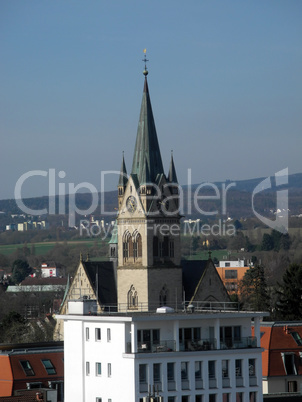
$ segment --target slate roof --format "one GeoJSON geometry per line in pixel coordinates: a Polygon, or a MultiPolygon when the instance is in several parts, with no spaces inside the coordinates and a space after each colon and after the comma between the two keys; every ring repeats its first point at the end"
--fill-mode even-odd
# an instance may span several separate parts
{"type": "Polygon", "coordinates": [[[183,286],[185,293],[185,299],[188,301],[194,301],[209,300],[219,302],[229,302],[230,300],[228,293],[215,267],[213,262],[210,258],[207,260],[198,260],[182,261],[183,273],[183,286]],[[209,279],[211,285],[207,284],[209,279]]]}
{"type": "Polygon", "coordinates": [[[200,279],[205,271],[207,264],[207,260],[192,260],[188,261],[184,259],[181,263],[183,270],[183,286],[185,293],[185,299],[190,301],[193,296],[197,285],[200,279]]]}
{"type": "Polygon", "coordinates": [[[170,168],[169,166],[168,180],[170,183],[174,183],[177,184],[178,182],[177,178],[176,171],[173,158],[173,155],[171,155],[170,168]]]}
{"type": "Polygon", "coordinates": [[[147,76],[145,75],[144,87],[142,100],[135,147],[131,174],[136,175],[139,185],[150,182],[154,182],[157,174],[164,173],[160,150],[156,130],[148,87],[147,76]]]}
{"type": "Polygon", "coordinates": [[[125,187],[128,181],[128,179],[126,167],[124,157],[123,155],[122,162],[122,163],[121,167],[119,180],[118,185],[119,186],[125,187]]]}
{"type": "Polygon", "coordinates": [[[66,285],[67,283],[67,278],[50,277],[44,278],[31,277],[27,277],[22,281],[20,285],[23,286],[45,285],[66,285]]]}
{"type": "Polygon", "coordinates": [[[102,262],[98,261],[82,261],[82,263],[90,283],[98,297],[99,303],[102,304],[117,304],[117,295],[116,276],[113,263],[110,261],[106,261],[102,262]]]}

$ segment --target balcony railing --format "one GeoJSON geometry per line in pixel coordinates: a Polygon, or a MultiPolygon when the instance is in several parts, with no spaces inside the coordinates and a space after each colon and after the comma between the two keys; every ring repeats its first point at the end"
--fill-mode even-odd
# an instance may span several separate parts
{"type": "Polygon", "coordinates": [[[138,342],[137,349],[138,353],[154,353],[167,352],[176,351],[176,342],[173,340],[165,340],[167,341],[162,341],[154,343],[148,342],[138,342]]]}
{"type": "Polygon", "coordinates": [[[200,339],[196,340],[187,340],[183,342],[180,343],[180,350],[187,351],[196,351],[209,350],[213,350],[217,349],[217,343],[216,339],[200,339]]]}
{"type": "Polygon", "coordinates": [[[249,336],[251,337],[242,337],[239,339],[235,340],[230,338],[220,342],[220,349],[233,349],[252,348],[256,348],[257,346],[257,338],[253,336],[249,336]]]}
{"type": "MultiPolygon", "coordinates": [[[[137,353],[151,353],[172,352],[176,351],[176,340],[163,340],[165,341],[153,342],[137,342],[137,353]]],[[[179,351],[189,351],[189,352],[217,350],[217,339],[199,339],[197,340],[188,340],[179,343],[179,351]]],[[[251,336],[249,337],[243,337],[237,340],[228,339],[220,342],[220,350],[231,349],[257,348],[257,338],[251,336]]],[[[128,342],[126,346],[126,353],[131,353],[131,342],[128,342]]]]}

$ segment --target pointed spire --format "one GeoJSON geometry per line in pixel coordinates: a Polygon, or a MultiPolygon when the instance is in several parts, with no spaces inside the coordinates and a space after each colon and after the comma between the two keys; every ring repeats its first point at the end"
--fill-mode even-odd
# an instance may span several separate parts
{"type": "Polygon", "coordinates": [[[119,186],[125,187],[128,181],[128,179],[126,167],[124,157],[124,151],[123,153],[122,162],[121,167],[119,180],[118,185],[119,186]]]}
{"type": "Polygon", "coordinates": [[[137,175],[139,184],[145,181],[146,167],[148,167],[149,177],[150,181],[155,182],[156,175],[164,173],[161,156],[156,130],[153,114],[149,93],[147,79],[147,71],[145,66],[144,76],[145,74],[144,88],[139,121],[135,148],[131,173],[137,175]]]}
{"type": "Polygon", "coordinates": [[[150,181],[149,167],[148,169],[147,157],[145,160],[145,164],[144,168],[141,173],[140,180],[140,185],[146,184],[150,183],[151,179],[150,181]]]}
{"type": "Polygon", "coordinates": [[[171,151],[171,158],[169,170],[168,177],[168,181],[171,183],[178,183],[175,167],[173,157],[173,151],[171,151]]]}

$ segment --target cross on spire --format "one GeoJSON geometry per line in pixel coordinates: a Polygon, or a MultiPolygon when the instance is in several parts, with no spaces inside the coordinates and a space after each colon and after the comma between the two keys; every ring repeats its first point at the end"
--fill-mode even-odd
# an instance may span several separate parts
{"type": "Polygon", "coordinates": [[[146,49],[144,49],[144,58],[142,60],[145,64],[145,71],[144,69],[143,73],[146,77],[148,74],[147,66],[147,62],[149,61],[146,57],[146,49]]]}

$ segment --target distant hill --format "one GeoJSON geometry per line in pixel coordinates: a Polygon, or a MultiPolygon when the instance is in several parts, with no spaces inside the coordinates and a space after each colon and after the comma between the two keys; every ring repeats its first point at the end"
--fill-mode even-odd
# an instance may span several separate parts
{"type": "MultiPolygon", "coordinates": [[[[183,215],[192,218],[200,217],[203,213],[200,211],[207,212],[206,217],[230,216],[234,219],[238,219],[253,216],[252,205],[252,194],[255,189],[265,178],[236,181],[236,186],[232,186],[226,191],[225,200],[226,209],[223,209],[223,186],[227,187],[232,181],[212,183],[216,186],[218,193],[212,188],[204,185],[202,189],[197,190],[202,183],[192,185],[191,189],[186,186],[182,186],[183,200],[183,215]],[[200,199],[194,203],[194,195],[212,197],[207,199],[200,199]],[[218,214],[208,215],[208,213],[218,211],[218,214]],[[217,199],[213,199],[215,195],[217,199]]],[[[302,214],[302,173],[289,175],[288,180],[288,184],[282,186],[276,187],[274,177],[271,178],[272,188],[262,191],[255,195],[254,202],[255,207],[258,212],[264,215],[268,215],[272,214],[276,207],[276,192],[282,189],[288,190],[290,215],[297,215],[302,214]]],[[[51,199],[47,196],[42,197],[28,198],[23,200],[24,204],[29,208],[36,210],[45,208],[49,209],[49,202],[55,203],[55,207],[56,213],[58,213],[59,199],[57,195],[51,199]]],[[[14,199],[0,200],[0,221],[3,230],[3,222],[10,220],[7,215],[16,214],[22,214],[14,199]]],[[[105,192],[103,197],[105,211],[112,212],[112,219],[116,215],[117,201],[117,191],[105,192]]],[[[90,207],[92,200],[92,195],[89,193],[80,193],[76,195],[76,204],[79,209],[86,209],[90,207]]],[[[100,208],[96,209],[95,215],[101,216],[100,208]]],[[[65,198],[65,205],[68,206],[68,195],[65,198]]]]}

